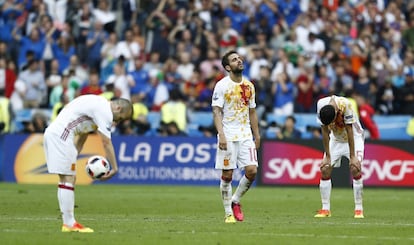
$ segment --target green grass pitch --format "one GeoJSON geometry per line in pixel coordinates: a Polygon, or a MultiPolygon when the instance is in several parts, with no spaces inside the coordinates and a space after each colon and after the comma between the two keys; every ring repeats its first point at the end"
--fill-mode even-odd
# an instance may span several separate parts
{"type": "Polygon", "coordinates": [[[58,209],[55,185],[28,185],[0,183],[0,245],[35,244],[59,244],[192,244],[313,244],[414,244],[414,193],[412,189],[390,189],[366,188],[364,192],[365,219],[357,220],[353,218],[353,196],[351,188],[333,188],[331,205],[332,217],[323,219],[313,218],[315,211],[321,207],[318,187],[253,187],[244,197],[242,201],[246,221],[233,224],[224,224],[223,219],[224,215],[218,187],[180,186],[107,185],[77,186],[75,215],[78,221],[96,230],[93,234],[70,233],[60,233],[61,219],[58,209]]]}

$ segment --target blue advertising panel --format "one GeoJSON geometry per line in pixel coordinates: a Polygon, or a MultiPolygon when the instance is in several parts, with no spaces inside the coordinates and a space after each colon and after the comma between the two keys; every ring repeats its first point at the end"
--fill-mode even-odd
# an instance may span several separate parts
{"type": "MultiPolygon", "coordinates": [[[[214,169],[214,165],[216,149],[216,138],[168,137],[141,138],[137,137],[115,137],[113,140],[118,161],[119,169],[119,173],[107,182],[112,183],[128,183],[157,184],[173,184],[196,185],[217,185],[221,175],[220,171],[214,169]]],[[[234,180],[238,181],[242,176],[240,171],[235,171],[234,180]]]]}
{"type": "MultiPolygon", "coordinates": [[[[90,135],[77,159],[77,184],[107,184],[111,183],[118,184],[141,184],[194,185],[218,185],[221,174],[219,170],[214,169],[216,142],[216,138],[168,137],[148,137],[116,136],[112,138],[118,163],[119,171],[111,180],[105,182],[95,181],[88,177],[85,170],[85,164],[88,158],[93,155],[105,155],[99,135],[90,135]]],[[[56,184],[58,180],[56,175],[48,174],[43,148],[43,134],[33,134],[31,135],[14,135],[6,136],[4,145],[3,180],[8,182],[50,184],[56,184]]],[[[242,175],[241,171],[235,170],[233,179],[238,182],[242,175]]]]}
{"type": "MultiPolygon", "coordinates": [[[[2,150],[0,150],[0,181],[4,180],[3,179],[3,171],[4,173],[3,167],[4,157],[4,153],[3,155],[4,151],[2,150]]],[[[4,135],[0,135],[0,149],[4,149],[4,137],[5,137],[4,135]]]]}

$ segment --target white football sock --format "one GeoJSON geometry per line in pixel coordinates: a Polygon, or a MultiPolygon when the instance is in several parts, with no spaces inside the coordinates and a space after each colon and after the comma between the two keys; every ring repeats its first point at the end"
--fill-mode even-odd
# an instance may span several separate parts
{"type": "Polygon", "coordinates": [[[355,210],[363,210],[363,204],[362,206],[363,196],[363,183],[362,178],[361,178],[357,180],[353,179],[353,190],[354,194],[355,210]]]}
{"type": "Polygon", "coordinates": [[[243,195],[248,191],[252,183],[244,174],[243,176],[240,180],[239,184],[232,198],[232,202],[236,203],[240,203],[240,200],[243,195]]]}
{"type": "Polygon", "coordinates": [[[227,182],[222,179],[221,178],[220,184],[220,188],[222,200],[225,212],[226,215],[234,213],[232,211],[231,205],[232,189],[231,181],[229,182],[227,182]]]}
{"type": "Polygon", "coordinates": [[[62,214],[63,224],[64,224],[71,227],[75,224],[74,211],[74,205],[75,201],[74,192],[74,188],[73,184],[69,183],[59,183],[58,190],[58,197],[60,210],[62,214]]]}
{"type": "Polygon", "coordinates": [[[322,209],[325,210],[330,210],[330,199],[332,186],[331,179],[327,180],[322,180],[321,178],[320,183],[320,185],[319,185],[321,197],[322,205],[322,209]]]}

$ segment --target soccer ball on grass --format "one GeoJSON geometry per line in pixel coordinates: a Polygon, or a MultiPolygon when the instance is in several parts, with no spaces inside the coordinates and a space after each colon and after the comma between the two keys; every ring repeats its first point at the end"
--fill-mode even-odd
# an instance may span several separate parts
{"type": "Polygon", "coordinates": [[[105,157],[97,155],[93,156],[91,156],[88,160],[86,164],[86,172],[91,178],[95,179],[99,179],[104,175],[110,171],[110,165],[108,161],[105,157]]]}

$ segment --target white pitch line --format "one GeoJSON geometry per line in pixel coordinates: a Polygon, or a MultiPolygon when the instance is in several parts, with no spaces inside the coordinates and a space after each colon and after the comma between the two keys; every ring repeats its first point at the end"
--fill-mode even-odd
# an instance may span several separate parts
{"type": "MultiPolygon", "coordinates": [[[[375,222],[371,222],[370,223],[368,219],[364,219],[367,221],[355,222],[340,222],[342,221],[334,222],[330,221],[330,222],[324,220],[319,222],[315,221],[310,222],[300,221],[290,221],[285,223],[294,224],[304,224],[302,225],[316,224],[335,225],[339,224],[344,225],[377,226],[396,226],[409,227],[414,226],[414,223],[389,223],[375,222]]],[[[61,219],[57,216],[53,217],[1,217],[0,220],[5,221],[55,221],[61,219]]],[[[181,220],[189,222],[204,222],[199,219],[188,219],[182,218],[178,219],[172,218],[150,217],[142,218],[144,222],[168,222],[181,220]]],[[[138,220],[135,218],[112,218],[108,217],[92,218],[84,217],[83,220],[88,221],[102,221],[125,222],[135,222],[138,220]]],[[[266,222],[263,224],[271,224],[271,222],[266,222]]],[[[278,222],[278,224],[283,224],[283,222],[278,222]]],[[[212,219],[207,219],[206,222],[212,219]]]]}

